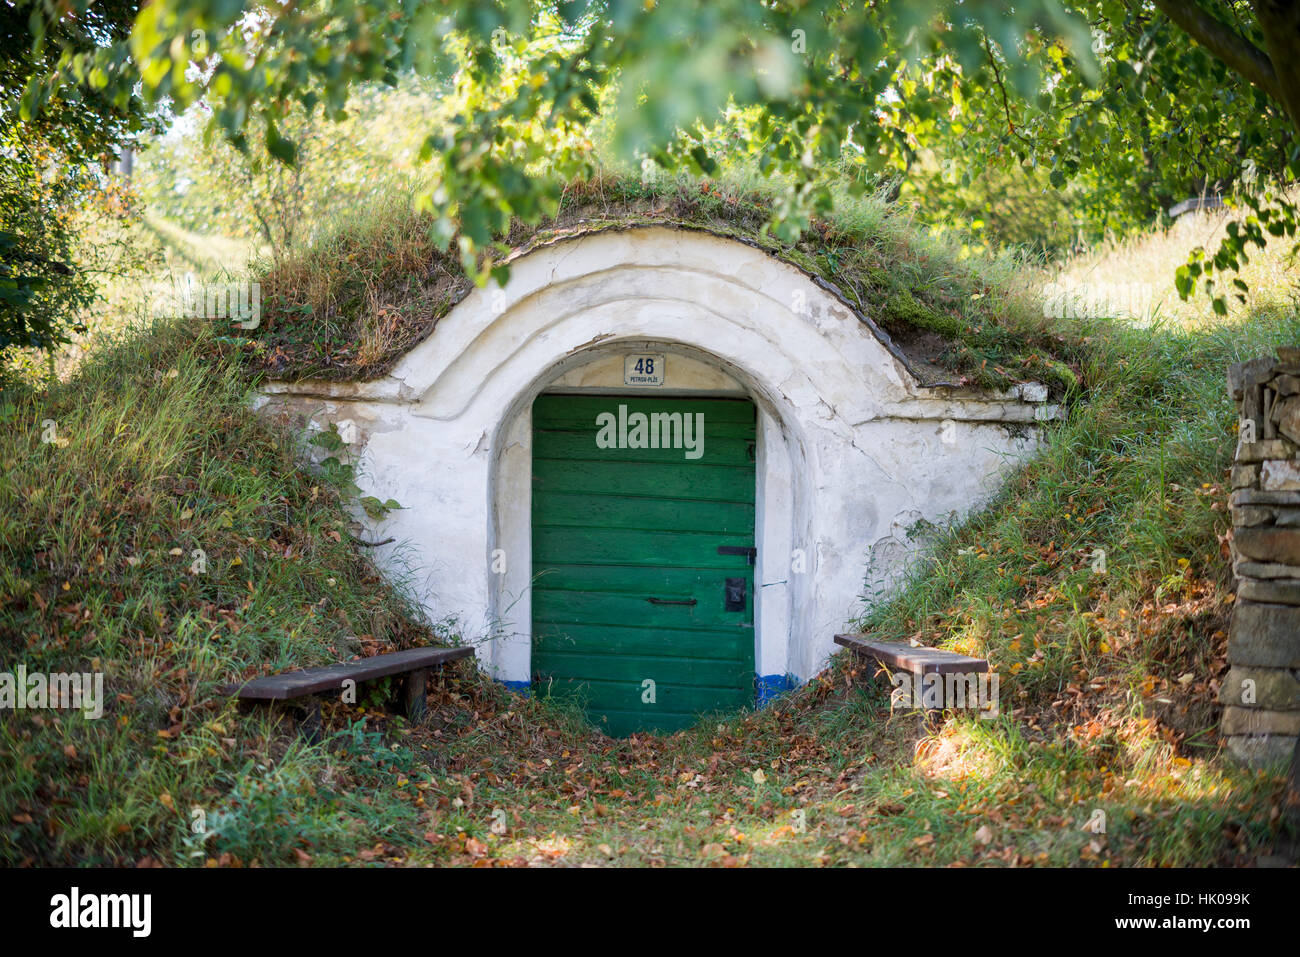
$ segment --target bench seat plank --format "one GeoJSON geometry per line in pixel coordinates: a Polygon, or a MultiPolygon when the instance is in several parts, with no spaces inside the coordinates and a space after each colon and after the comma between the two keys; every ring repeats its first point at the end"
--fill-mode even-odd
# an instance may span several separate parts
{"type": "Polygon", "coordinates": [[[988,671],[988,664],[986,660],[928,647],[915,647],[902,642],[874,641],[857,634],[840,634],[833,637],[835,642],[861,655],[873,658],[894,669],[920,674],[982,673],[988,671]]]}
{"type": "Polygon", "coordinates": [[[442,648],[425,647],[383,654],[329,666],[304,669],[256,678],[227,685],[221,689],[223,694],[235,694],[240,700],[261,701],[282,701],[338,689],[346,678],[360,683],[403,673],[436,667],[451,661],[472,656],[472,647],[442,648]]]}

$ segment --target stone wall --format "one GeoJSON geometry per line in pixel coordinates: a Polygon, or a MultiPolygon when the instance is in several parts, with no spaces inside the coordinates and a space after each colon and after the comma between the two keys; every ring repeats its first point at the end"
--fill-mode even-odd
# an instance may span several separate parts
{"type": "Polygon", "coordinates": [[[1225,708],[1220,731],[1231,754],[1254,765],[1289,759],[1300,736],[1300,348],[1282,348],[1276,358],[1266,357],[1229,367],[1228,389],[1240,408],[1240,434],[1231,480],[1231,497],[1233,569],[1238,585],[1228,644],[1229,671],[1220,694],[1225,708]]]}

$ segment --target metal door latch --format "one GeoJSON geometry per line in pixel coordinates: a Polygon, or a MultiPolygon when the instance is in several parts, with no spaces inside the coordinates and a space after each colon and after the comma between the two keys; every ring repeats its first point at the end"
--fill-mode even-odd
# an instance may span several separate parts
{"type": "Polygon", "coordinates": [[[756,547],[728,546],[719,546],[717,549],[717,554],[722,555],[735,555],[746,556],[750,565],[754,565],[757,551],[756,547]]]}

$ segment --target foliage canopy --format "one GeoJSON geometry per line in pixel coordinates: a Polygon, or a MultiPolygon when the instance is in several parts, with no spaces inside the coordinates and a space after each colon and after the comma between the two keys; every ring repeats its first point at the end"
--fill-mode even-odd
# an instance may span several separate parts
{"type": "MultiPolygon", "coordinates": [[[[433,163],[434,181],[418,202],[433,214],[438,245],[455,248],[480,281],[506,270],[489,253],[516,220],[535,223],[556,211],[562,182],[591,171],[590,128],[604,122],[623,155],[667,169],[712,175],[722,155],[747,158],[783,185],[768,229],[790,242],[834,202],[827,176],[848,171],[860,190],[881,174],[908,166],[921,148],[937,149],[967,177],[987,162],[1044,170],[1053,189],[1081,182],[1081,195],[1103,227],[1123,229],[1144,222],[1179,194],[1234,188],[1249,214],[1212,257],[1196,250],[1179,278],[1184,294],[1201,278],[1224,310],[1213,275],[1236,268],[1267,235],[1295,235],[1297,209],[1275,188],[1297,170],[1299,12],[1278,0],[1215,4],[1214,12],[1188,0],[1028,0],[1014,5],[950,0],[878,0],[872,3],[657,0],[497,0],[493,2],[330,0],[285,5],[237,0],[160,0],[141,9],[127,37],[107,37],[92,50],[66,44],[53,71],[31,78],[22,102],[23,117],[34,117],[84,90],[126,109],[137,87],[149,101],[181,108],[202,98],[213,108],[213,122],[239,147],[258,135],[270,154],[291,165],[298,154],[285,119],[299,108],[341,118],[353,86],[369,82],[393,84],[411,70],[463,95],[463,109],[426,138],[423,157],[433,163]]],[[[52,48],[55,26],[89,9],[89,0],[60,5],[43,0],[32,8],[37,50],[52,48]]]]}

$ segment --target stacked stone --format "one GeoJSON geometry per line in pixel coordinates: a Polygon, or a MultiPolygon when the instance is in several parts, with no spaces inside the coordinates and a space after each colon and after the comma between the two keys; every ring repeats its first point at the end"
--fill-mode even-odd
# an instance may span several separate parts
{"type": "Polygon", "coordinates": [[[1228,643],[1229,672],[1220,691],[1225,708],[1221,729],[1229,753],[1250,764],[1266,764],[1290,758],[1300,737],[1300,348],[1279,348],[1276,359],[1265,357],[1228,368],[1228,389],[1240,407],[1240,435],[1231,480],[1233,569],[1238,585],[1228,643]]]}

